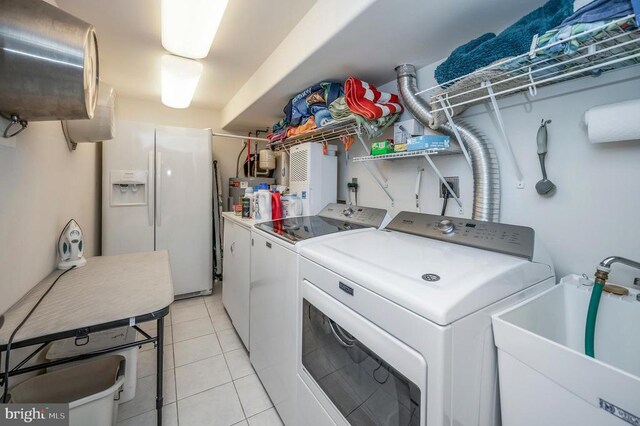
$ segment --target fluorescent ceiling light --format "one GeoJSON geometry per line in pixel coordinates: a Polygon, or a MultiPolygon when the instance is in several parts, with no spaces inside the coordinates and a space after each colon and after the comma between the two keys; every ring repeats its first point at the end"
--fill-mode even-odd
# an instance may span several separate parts
{"type": "Polygon", "coordinates": [[[163,0],[161,5],[162,25],[162,44],[165,49],[174,54],[195,59],[203,58],[207,56],[217,31],[228,2],[228,0],[163,0]]]}
{"type": "Polygon", "coordinates": [[[203,68],[202,64],[194,60],[184,58],[172,55],[163,55],[161,65],[161,81],[162,103],[168,107],[177,108],[185,108],[189,107],[200,78],[203,68]]]}

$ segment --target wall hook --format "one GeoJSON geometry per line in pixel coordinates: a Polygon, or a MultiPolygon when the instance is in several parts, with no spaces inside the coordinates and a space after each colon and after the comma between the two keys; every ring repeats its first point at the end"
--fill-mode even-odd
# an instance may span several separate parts
{"type": "Polygon", "coordinates": [[[26,129],[28,125],[27,121],[20,118],[17,114],[12,114],[9,118],[3,114],[2,117],[10,121],[6,127],[3,133],[3,138],[9,138],[13,137],[17,135],[26,129]],[[16,124],[21,126],[21,128],[17,130],[12,133],[9,133],[10,129],[16,124]]]}

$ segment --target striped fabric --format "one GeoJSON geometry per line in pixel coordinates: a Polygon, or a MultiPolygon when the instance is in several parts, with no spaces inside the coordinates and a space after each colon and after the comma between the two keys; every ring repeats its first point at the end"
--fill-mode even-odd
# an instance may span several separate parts
{"type": "Polygon", "coordinates": [[[345,99],[350,110],[370,120],[373,120],[393,114],[402,112],[403,110],[397,95],[378,91],[375,87],[353,77],[349,77],[344,84],[345,99]]]}

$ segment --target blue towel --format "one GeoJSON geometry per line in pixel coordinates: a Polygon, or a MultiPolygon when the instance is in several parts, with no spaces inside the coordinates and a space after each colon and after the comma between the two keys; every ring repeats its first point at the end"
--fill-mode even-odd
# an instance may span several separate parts
{"type": "Polygon", "coordinates": [[[283,110],[285,114],[285,122],[290,126],[295,127],[305,122],[313,113],[309,107],[318,103],[326,107],[336,99],[344,94],[342,84],[338,82],[324,81],[312,86],[299,93],[289,101],[283,110]]]}
{"type": "Polygon", "coordinates": [[[548,30],[557,26],[573,13],[573,0],[549,0],[545,5],[527,15],[498,35],[488,33],[454,50],[447,60],[446,60],[436,68],[435,77],[439,84],[443,84],[451,80],[461,77],[501,59],[522,54],[528,52],[534,35],[544,33],[548,30]]]}
{"type": "Polygon", "coordinates": [[[564,20],[561,24],[561,26],[571,25],[581,23],[589,23],[619,19],[635,13],[636,15],[636,25],[640,25],[640,0],[594,0],[576,11],[575,13],[564,20]]]}
{"type": "Polygon", "coordinates": [[[317,109],[314,113],[314,118],[317,126],[319,127],[323,127],[331,123],[333,119],[330,112],[327,108],[319,108],[321,109],[317,109]]]}

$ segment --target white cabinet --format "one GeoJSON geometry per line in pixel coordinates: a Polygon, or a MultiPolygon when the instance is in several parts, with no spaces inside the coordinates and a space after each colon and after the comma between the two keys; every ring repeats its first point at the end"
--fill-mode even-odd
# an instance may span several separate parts
{"type": "Polygon", "coordinates": [[[251,249],[251,299],[250,332],[250,360],[285,425],[295,425],[296,371],[295,356],[296,352],[297,272],[297,256],[295,252],[282,246],[278,242],[266,238],[255,231],[252,234],[253,242],[251,249]]]}
{"type": "Polygon", "coordinates": [[[239,336],[248,350],[249,346],[249,330],[250,284],[250,265],[251,231],[231,219],[224,218],[224,246],[223,269],[223,284],[222,295],[223,303],[239,336]]]}

